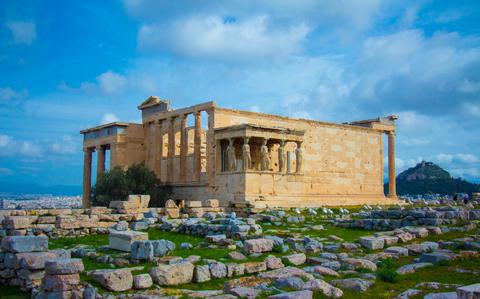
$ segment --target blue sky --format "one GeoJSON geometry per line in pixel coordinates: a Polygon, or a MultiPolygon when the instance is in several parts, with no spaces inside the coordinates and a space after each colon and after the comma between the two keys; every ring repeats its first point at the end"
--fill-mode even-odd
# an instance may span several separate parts
{"type": "Polygon", "coordinates": [[[476,1],[361,1],[355,0],[335,1],[291,0],[279,1],[160,1],[151,0],[99,1],[7,1],[0,1],[0,182],[32,182],[44,185],[81,185],[83,159],[81,129],[115,120],[140,121],[140,113],[135,107],[151,94],[171,99],[175,108],[211,100],[226,107],[336,122],[350,121],[392,114],[399,115],[397,138],[397,167],[398,173],[423,159],[436,162],[456,176],[480,181],[480,4],[476,1]]]}

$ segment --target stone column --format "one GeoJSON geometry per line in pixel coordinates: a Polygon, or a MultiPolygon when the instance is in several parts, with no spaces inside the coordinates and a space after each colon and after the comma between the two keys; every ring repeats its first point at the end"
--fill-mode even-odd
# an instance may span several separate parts
{"type": "Polygon", "coordinates": [[[168,142],[167,166],[167,181],[171,183],[174,179],[174,175],[173,160],[175,153],[175,118],[173,115],[169,120],[168,142]]]}
{"type": "Polygon", "coordinates": [[[144,160],[145,166],[147,166],[148,167],[150,163],[150,124],[151,123],[147,122],[145,123],[144,124],[144,160]]]}
{"type": "Polygon", "coordinates": [[[278,153],[279,171],[281,173],[285,173],[286,158],[285,155],[285,141],[283,140],[281,140],[279,144],[278,153]]]}
{"type": "Polygon", "coordinates": [[[186,182],[186,162],[188,151],[188,137],[186,129],[187,115],[188,114],[183,114],[181,117],[180,148],[180,181],[182,182],[186,182]]]}
{"type": "Polygon", "coordinates": [[[302,143],[301,141],[297,141],[297,147],[295,151],[296,155],[296,173],[300,173],[302,172],[303,160],[303,150],[301,147],[302,143]]]}
{"type": "Polygon", "coordinates": [[[206,133],[206,164],[207,182],[210,186],[214,185],[215,171],[216,167],[215,166],[215,150],[214,127],[214,109],[207,109],[208,121],[208,129],[206,133]]]}
{"type": "Polygon", "coordinates": [[[194,140],[194,160],[193,158],[194,163],[193,167],[194,177],[194,181],[199,182],[200,182],[201,164],[201,111],[197,111],[194,113],[195,119],[194,140]]]}
{"type": "Polygon", "coordinates": [[[163,154],[163,135],[162,126],[163,120],[159,120],[155,125],[155,156],[155,161],[154,170],[159,180],[160,178],[161,180],[161,165],[163,154]]]}
{"type": "Polygon", "coordinates": [[[389,192],[388,196],[392,198],[397,198],[396,189],[395,165],[395,156],[394,141],[395,133],[389,130],[388,135],[388,170],[389,192]]]}
{"type": "Polygon", "coordinates": [[[83,207],[86,208],[90,208],[90,203],[89,198],[91,190],[91,174],[92,154],[92,150],[88,148],[84,148],[84,163],[83,184],[83,195],[82,199],[83,207]]]}
{"type": "Polygon", "coordinates": [[[98,145],[96,149],[97,153],[97,180],[98,182],[98,177],[104,174],[105,172],[105,152],[106,150],[104,146],[100,145],[99,147],[98,145]]]}

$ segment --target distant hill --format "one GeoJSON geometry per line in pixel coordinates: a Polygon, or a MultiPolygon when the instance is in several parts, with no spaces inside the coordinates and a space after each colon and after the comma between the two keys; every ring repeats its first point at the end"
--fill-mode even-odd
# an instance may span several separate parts
{"type": "MultiPolygon", "coordinates": [[[[404,195],[408,194],[412,195],[431,193],[437,193],[443,195],[450,195],[456,192],[466,192],[470,194],[473,192],[480,192],[480,185],[468,182],[460,178],[453,178],[450,173],[432,162],[423,161],[415,166],[404,171],[397,176],[396,179],[397,195],[404,195]]],[[[384,186],[385,194],[388,194],[388,182],[384,186]]]]}
{"type": "Polygon", "coordinates": [[[0,181],[0,192],[6,193],[21,194],[41,194],[64,195],[68,196],[73,195],[82,195],[82,186],[57,185],[49,186],[44,186],[33,183],[16,183],[0,181]]]}

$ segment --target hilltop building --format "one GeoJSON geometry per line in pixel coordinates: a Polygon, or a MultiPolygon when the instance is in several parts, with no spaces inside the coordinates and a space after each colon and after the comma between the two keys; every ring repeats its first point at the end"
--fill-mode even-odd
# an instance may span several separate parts
{"type": "Polygon", "coordinates": [[[151,96],[138,107],[142,114],[142,124],[117,122],[82,130],[84,157],[83,197],[85,206],[89,205],[88,198],[91,188],[92,156],[95,151],[97,158],[97,175],[104,174],[106,151],[110,152],[109,168],[117,166],[125,168],[136,163],[143,163],[155,172],[160,180],[173,186],[174,199],[197,200],[218,199],[222,206],[281,207],[315,207],[326,205],[386,204],[396,202],[395,178],[394,143],[396,116],[391,116],[340,124],[228,109],[219,107],[213,101],[175,110],[171,109],[169,101],[151,96]],[[389,196],[385,197],[383,191],[383,153],[382,138],[385,133],[388,137],[389,196]]]}

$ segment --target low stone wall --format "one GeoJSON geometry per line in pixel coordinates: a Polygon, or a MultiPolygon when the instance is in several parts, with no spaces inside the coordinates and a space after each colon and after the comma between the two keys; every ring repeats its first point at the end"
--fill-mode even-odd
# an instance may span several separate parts
{"type": "Polygon", "coordinates": [[[455,224],[459,221],[464,220],[480,220],[480,209],[474,209],[441,207],[436,208],[426,207],[427,208],[405,209],[373,210],[369,212],[365,212],[359,213],[357,219],[335,219],[333,223],[337,226],[349,228],[357,228],[369,230],[391,230],[402,227],[423,225],[430,226],[448,225],[455,224]]]}
{"type": "Polygon", "coordinates": [[[192,201],[187,203],[186,207],[181,209],[171,200],[167,201],[165,208],[145,208],[149,204],[130,196],[129,200],[112,202],[109,208],[105,207],[93,207],[89,209],[56,209],[34,210],[0,210],[0,237],[7,236],[44,235],[53,238],[68,236],[80,236],[96,234],[108,234],[108,229],[123,221],[127,222],[129,226],[136,230],[146,229],[151,224],[158,222],[159,217],[176,218],[200,217],[208,213],[216,213],[222,210],[218,205],[218,201],[214,200],[207,201],[208,206],[202,206],[201,202],[192,201]]]}

